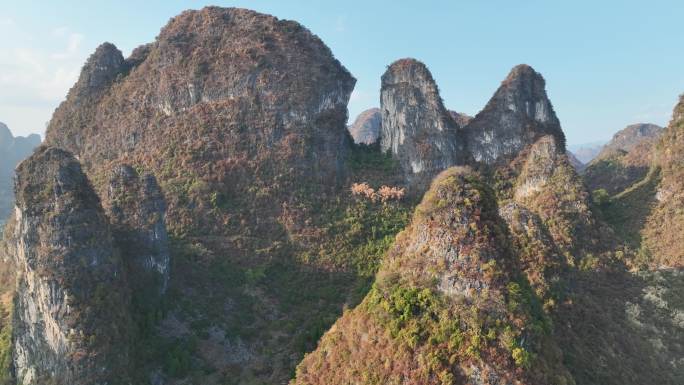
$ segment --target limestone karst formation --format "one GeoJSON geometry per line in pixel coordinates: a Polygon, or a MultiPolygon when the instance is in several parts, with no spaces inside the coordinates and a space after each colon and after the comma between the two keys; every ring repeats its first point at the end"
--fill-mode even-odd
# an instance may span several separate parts
{"type": "MultiPolygon", "coordinates": [[[[16,169],[15,203],[0,248],[0,380],[23,385],[52,384],[321,384],[680,384],[683,376],[681,337],[682,197],[682,103],[676,107],[670,126],[646,141],[619,140],[617,167],[637,157],[642,168],[624,184],[609,178],[595,184],[608,192],[595,195],[589,174],[579,174],[566,148],[565,137],[548,96],[544,78],[527,64],[514,67],[482,110],[473,117],[446,109],[428,65],[409,57],[392,62],[380,79],[379,108],[367,110],[348,126],[347,105],[356,81],[320,38],[298,23],[244,9],[208,7],[174,16],[153,41],[137,48],[127,57],[112,43],[101,44],[85,63],[78,80],[47,124],[46,142],[16,169]]],[[[646,126],[629,131],[642,140],[659,130],[646,126]]],[[[10,141],[0,125],[0,146],[10,141]]]]}

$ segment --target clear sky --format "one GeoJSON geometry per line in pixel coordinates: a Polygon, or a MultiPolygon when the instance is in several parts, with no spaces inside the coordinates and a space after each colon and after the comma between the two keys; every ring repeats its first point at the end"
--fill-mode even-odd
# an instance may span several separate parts
{"type": "Polygon", "coordinates": [[[346,1],[263,0],[214,2],[170,0],[65,1],[0,0],[0,117],[16,134],[43,133],[52,112],[76,80],[83,62],[102,41],[111,41],[127,55],[138,45],[152,41],[166,21],[186,8],[198,9],[208,4],[243,7],[298,21],[319,36],[358,80],[349,108],[352,120],[362,109],[379,105],[380,77],[388,64],[401,57],[414,57],[426,63],[435,77],[448,108],[474,115],[481,109],[512,67],[520,62],[529,64],[546,77],[548,92],[570,143],[575,144],[609,139],[614,132],[628,124],[638,122],[667,123],[678,95],[684,91],[684,0],[580,0],[566,1],[556,0],[346,1]]]}

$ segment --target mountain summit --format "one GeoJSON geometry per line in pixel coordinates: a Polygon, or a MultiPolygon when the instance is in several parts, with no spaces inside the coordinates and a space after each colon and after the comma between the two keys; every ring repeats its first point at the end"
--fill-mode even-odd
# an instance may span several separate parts
{"type": "Polygon", "coordinates": [[[459,127],[443,104],[436,84],[426,65],[414,59],[408,58],[398,60],[391,64],[382,76],[381,83],[381,98],[382,128],[380,138],[381,150],[392,154],[399,162],[410,184],[425,184],[436,174],[453,165],[462,164],[464,159],[463,142],[457,131],[459,127]]]}
{"type": "Polygon", "coordinates": [[[554,111],[553,107],[546,94],[544,78],[530,66],[522,64],[514,67],[482,111],[477,114],[467,125],[465,129],[468,150],[476,161],[491,164],[504,159],[510,159],[528,145],[532,143],[539,137],[547,134],[555,137],[558,144],[558,150],[565,152],[565,137],[554,111]]]}

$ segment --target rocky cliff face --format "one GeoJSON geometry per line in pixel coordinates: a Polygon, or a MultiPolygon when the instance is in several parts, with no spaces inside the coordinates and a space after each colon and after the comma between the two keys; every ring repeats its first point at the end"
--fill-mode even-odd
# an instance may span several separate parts
{"type": "Polygon", "coordinates": [[[476,161],[490,164],[514,158],[520,151],[544,135],[553,135],[556,139],[559,151],[565,152],[565,138],[552,106],[546,94],[545,87],[545,82],[542,76],[527,65],[518,65],[510,73],[482,111],[477,114],[464,129],[467,140],[467,149],[476,161]]]}
{"type": "Polygon", "coordinates": [[[382,120],[382,116],[379,108],[371,108],[361,113],[355,120],[353,124],[349,127],[349,131],[355,143],[370,145],[376,143],[378,140],[380,135],[382,120]]]}
{"type": "Polygon", "coordinates": [[[543,330],[543,317],[530,304],[534,296],[525,280],[518,275],[518,262],[511,250],[503,222],[499,216],[492,193],[477,175],[468,169],[452,168],[438,176],[417,209],[411,225],[400,236],[385,260],[371,292],[360,306],[344,315],[323,338],[317,350],[307,356],[297,370],[296,384],[369,383],[438,384],[448,383],[497,384],[523,383],[528,384],[573,381],[560,362],[560,353],[543,330]]]}
{"type": "Polygon", "coordinates": [[[233,379],[277,383],[285,381],[310,338],[311,324],[338,313],[353,282],[327,279],[328,275],[316,273],[318,259],[297,259],[301,255],[317,255],[327,234],[323,228],[331,220],[323,206],[342,190],[346,196],[347,161],[352,147],[346,125],[347,103],[355,81],[320,39],[298,23],[243,9],[208,7],[198,11],[187,11],[169,21],[152,43],[140,47],[124,60],[109,43],[97,49],[84,68],[79,80],[55,113],[47,129],[47,142],[77,154],[112,220],[115,240],[125,239],[125,258],[143,271],[155,270],[162,283],[166,280],[166,251],[159,206],[162,202],[146,174],[154,175],[166,203],[166,224],[182,274],[171,274],[167,285],[175,295],[164,318],[150,326],[151,345],[161,348],[154,359],[145,361],[147,373],[156,373],[168,383],[181,380],[192,369],[212,367],[211,375],[202,375],[206,383],[221,383],[233,379]],[[310,285],[321,285],[340,295],[324,305],[312,295],[292,307],[291,292],[305,292],[310,285]],[[295,325],[276,338],[272,331],[284,322],[295,325]],[[133,176],[122,164],[129,165],[141,175],[133,176]],[[167,361],[179,364],[168,368],[167,361]]]}
{"type": "MultiPolygon", "coordinates": [[[[105,42],[89,59],[78,82],[55,114],[47,129],[47,142],[63,146],[77,154],[88,164],[93,161],[119,157],[124,153],[138,155],[185,131],[189,137],[180,139],[182,143],[213,138],[230,145],[235,159],[255,160],[247,149],[264,147],[280,149],[292,164],[311,172],[312,176],[333,180],[342,173],[341,166],[345,153],[344,123],[346,116],[346,104],[355,81],[335,59],[322,42],[298,24],[240,9],[206,8],[200,11],[189,11],[173,19],[161,32],[156,42],[138,49],[128,61],[111,45],[105,42]],[[299,153],[305,148],[316,149],[306,154],[299,153]],[[92,92],[103,96],[92,100],[92,92]]],[[[222,158],[229,149],[220,146],[207,148],[208,156],[222,158]]],[[[161,146],[161,151],[168,150],[168,146],[161,146]]]]}
{"type": "MultiPolygon", "coordinates": [[[[320,40],[299,24],[246,10],[209,7],[199,11],[188,11],[175,18],[163,29],[154,43],[139,48],[122,65],[117,52],[108,43],[99,48],[84,68],[78,83],[55,113],[47,131],[47,142],[68,149],[79,156],[88,172],[98,172],[112,159],[125,159],[128,164],[139,165],[158,176],[162,188],[173,179],[174,184],[201,185],[212,191],[221,191],[221,197],[248,195],[249,185],[267,189],[293,187],[287,184],[300,178],[335,185],[344,175],[344,161],[348,151],[347,135],[345,131],[346,105],[355,81],[320,40]],[[213,171],[204,167],[210,159],[216,167],[213,171]],[[96,90],[99,97],[81,97],[96,90]],[[180,169],[197,170],[189,174],[180,169]]],[[[187,215],[202,223],[207,219],[201,202],[194,210],[182,203],[183,197],[166,189],[170,216],[174,224],[187,223],[187,215]]],[[[223,223],[226,217],[206,222],[223,223]]],[[[97,190],[104,190],[104,186],[96,183],[97,190]]]]}
{"type": "Polygon", "coordinates": [[[425,65],[413,59],[402,59],[392,64],[382,77],[381,104],[382,116],[381,147],[383,151],[390,151],[402,166],[409,184],[428,180],[438,172],[454,165],[474,162],[489,165],[505,164],[517,157],[519,153],[546,134],[554,136],[560,153],[565,152],[565,138],[552,106],[546,94],[544,78],[527,65],[520,65],[514,68],[482,111],[475,118],[445,110],[435,83],[425,65]]]}
{"type": "Polygon", "coordinates": [[[391,152],[401,165],[409,184],[424,184],[429,182],[433,176],[450,166],[463,163],[465,158],[462,139],[458,135],[458,126],[442,103],[437,86],[430,72],[424,64],[414,59],[401,59],[391,64],[382,77],[381,96],[382,125],[381,138],[381,151],[391,152]]]}
{"type": "Polygon", "coordinates": [[[18,167],[17,174],[15,222],[9,243],[13,251],[17,272],[17,285],[14,303],[13,342],[13,365],[18,384],[101,384],[126,383],[127,379],[129,318],[124,266],[113,244],[108,222],[100,205],[99,200],[77,162],[69,153],[55,148],[43,147],[18,167]]]}
{"type": "Polygon", "coordinates": [[[4,123],[0,122],[0,225],[4,223],[12,211],[14,199],[13,188],[13,183],[14,169],[19,162],[24,159],[39,145],[41,140],[39,135],[32,134],[27,137],[14,137],[9,129],[4,123]]]}
{"type": "Polygon", "coordinates": [[[74,103],[85,100],[83,98],[93,97],[105,90],[115,81],[117,77],[124,74],[128,66],[121,53],[113,44],[107,42],[100,45],[96,50],[89,58],[82,69],[78,82],[73,86],[69,93],[74,103]]]}
{"type": "Polygon", "coordinates": [[[155,294],[162,294],[167,290],[170,271],[170,259],[169,240],[164,220],[165,216],[166,205],[161,191],[154,176],[150,174],[139,175],[131,166],[125,164],[114,168],[111,175],[105,201],[109,204],[106,211],[113,226],[113,232],[116,242],[120,247],[132,275],[131,281],[142,286],[137,290],[150,291],[155,294]]]}

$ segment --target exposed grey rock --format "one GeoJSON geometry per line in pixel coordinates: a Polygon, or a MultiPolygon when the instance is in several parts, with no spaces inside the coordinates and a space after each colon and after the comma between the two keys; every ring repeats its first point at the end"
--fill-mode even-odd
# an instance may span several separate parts
{"type": "Polygon", "coordinates": [[[125,260],[129,266],[132,286],[138,290],[152,290],[158,294],[163,294],[166,290],[169,278],[170,264],[169,239],[164,221],[166,209],[166,203],[154,176],[150,174],[145,174],[141,176],[129,165],[119,165],[112,171],[108,189],[104,204],[113,226],[113,232],[116,243],[122,251],[125,260]]]}
{"type": "Polygon", "coordinates": [[[545,136],[536,141],[531,147],[520,176],[514,194],[517,199],[529,196],[542,190],[551,179],[556,168],[556,163],[560,155],[556,141],[552,136],[545,136]]]}
{"type": "Polygon", "coordinates": [[[55,148],[43,147],[17,168],[16,209],[12,238],[9,242],[17,269],[17,285],[14,302],[13,327],[13,364],[18,384],[72,384],[81,385],[126,383],[127,376],[129,313],[123,264],[113,245],[108,223],[99,201],[77,161],[68,152],[55,148]]]}
{"type": "Polygon", "coordinates": [[[444,106],[436,84],[430,72],[424,64],[414,59],[400,59],[389,66],[382,78],[381,95],[382,126],[381,133],[381,148],[383,152],[390,151],[399,161],[409,184],[424,183],[441,171],[453,165],[462,164],[464,159],[463,142],[458,136],[458,126],[444,106]]]}
{"type": "MultiPolygon", "coordinates": [[[[46,142],[77,154],[108,210],[107,198],[112,165],[127,163],[156,176],[166,199],[166,225],[184,242],[201,245],[230,267],[245,255],[263,255],[275,262],[290,255],[279,250],[290,245],[300,250],[300,235],[283,232],[283,206],[286,201],[307,212],[296,219],[309,220],[310,198],[323,200],[341,191],[335,184],[345,182],[345,168],[352,146],[347,127],[347,105],[355,80],[319,38],[299,23],[244,9],[210,7],[187,11],[171,19],[152,43],[135,50],[125,62],[125,67],[99,97],[80,98],[72,89],[65,103],[57,109],[47,129],[46,142]],[[237,234],[248,235],[253,241],[243,242],[237,234]]],[[[258,345],[259,355],[240,365],[245,369],[235,377],[236,382],[286,383],[293,363],[301,353],[295,343],[269,338],[266,326],[245,344],[258,345]],[[266,372],[261,362],[274,363],[266,372]]],[[[195,304],[197,309],[214,305],[214,290],[233,283],[196,281],[180,278],[176,281],[180,295],[175,301],[195,304]]],[[[255,305],[243,300],[236,312],[254,314],[254,325],[272,325],[273,310],[255,311],[265,303],[275,307],[282,293],[267,292],[255,299],[255,305]]],[[[216,325],[231,335],[234,316],[218,311],[216,325]]],[[[157,241],[149,236],[154,228],[133,226],[133,235],[153,244],[157,241]]],[[[137,222],[125,213],[123,220],[115,221],[115,235],[119,225],[137,222]]],[[[305,326],[300,323],[286,335],[303,335],[305,326]]],[[[154,250],[139,255],[156,259],[164,254],[154,250]]],[[[205,265],[189,267],[191,274],[206,269],[205,265]]],[[[207,357],[196,357],[205,368],[207,357]]],[[[324,310],[310,307],[313,316],[324,310]]],[[[156,356],[153,365],[161,364],[156,356]]]]}
{"type": "Polygon", "coordinates": [[[360,113],[353,123],[348,129],[355,143],[370,145],[376,143],[379,139],[382,121],[382,117],[379,108],[371,108],[360,113]]]}
{"type": "Polygon", "coordinates": [[[87,97],[92,94],[102,91],[108,87],[116,78],[120,74],[126,70],[126,63],[120,50],[113,44],[106,42],[97,47],[96,51],[90,56],[81,71],[81,74],[78,81],[70,93],[77,93],[79,97],[87,97]]]}
{"type": "Polygon", "coordinates": [[[523,149],[534,142],[541,136],[549,134],[554,136],[558,144],[558,150],[565,152],[565,137],[545,90],[545,82],[542,76],[527,65],[517,65],[510,73],[482,111],[477,114],[464,129],[467,141],[467,148],[475,161],[491,164],[508,160],[514,157],[523,149]]]}
{"type": "MultiPolygon", "coordinates": [[[[126,61],[112,44],[104,43],[89,59],[78,82],[54,114],[46,132],[46,142],[67,149],[81,158],[86,171],[104,159],[117,159],[124,153],[134,156],[165,149],[169,136],[190,135],[194,139],[183,142],[183,148],[197,145],[192,140],[204,142],[208,159],[265,163],[266,154],[275,159],[268,159],[288,172],[300,172],[308,177],[314,177],[328,185],[341,180],[349,145],[346,129],[347,105],[355,80],[319,38],[298,23],[244,9],[207,7],[201,10],[187,11],[174,18],[162,29],[154,42],[137,48],[126,61]],[[84,91],[100,89],[95,98],[84,91]]],[[[271,176],[282,174],[267,167],[260,167],[271,176]]],[[[169,214],[173,216],[173,202],[169,201],[169,214]]]]}

